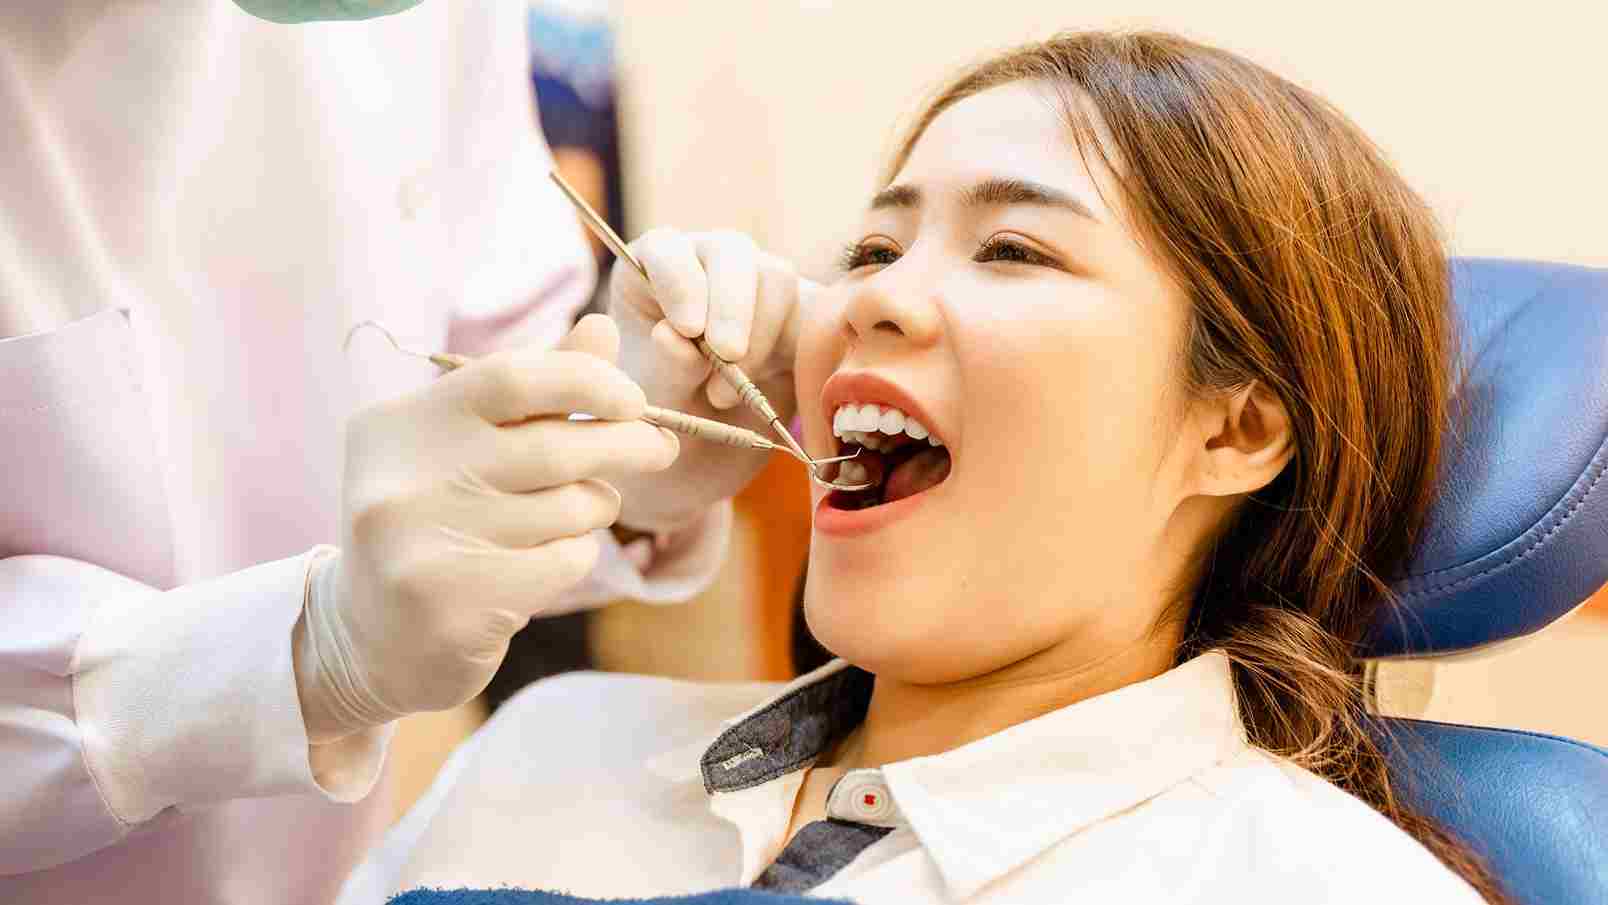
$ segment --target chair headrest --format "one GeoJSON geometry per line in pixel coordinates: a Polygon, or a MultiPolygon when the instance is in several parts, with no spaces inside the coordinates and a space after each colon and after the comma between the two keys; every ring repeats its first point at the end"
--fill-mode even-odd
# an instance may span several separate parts
{"type": "Polygon", "coordinates": [[[1437,820],[1481,854],[1514,901],[1529,904],[1608,902],[1608,752],[1576,740],[1528,732],[1401,719],[1382,719],[1378,738],[1389,758],[1398,794],[1414,809],[1437,820]]]}
{"type": "Polygon", "coordinates": [[[1465,378],[1458,395],[1463,412],[1449,434],[1440,495],[1408,574],[1393,583],[1401,606],[1384,610],[1373,631],[1366,655],[1373,657],[1425,655],[1462,651],[1533,633],[1572,610],[1608,582],[1608,278],[1608,271],[1559,264],[1489,259],[1458,259],[1453,262],[1454,297],[1462,334],[1465,378]]]}

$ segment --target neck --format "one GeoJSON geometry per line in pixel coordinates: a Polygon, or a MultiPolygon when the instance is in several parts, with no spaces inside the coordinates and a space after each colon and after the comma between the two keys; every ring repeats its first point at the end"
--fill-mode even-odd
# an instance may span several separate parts
{"type": "Polygon", "coordinates": [[[1072,704],[1156,676],[1169,669],[1179,640],[1173,632],[1159,632],[1155,638],[1146,637],[1115,648],[1104,646],[1098,651],[1074,647],[1070,642],[1047,649],[992,672],[954,682],[938,684],[917,684],[884,674],[877,675],[865,721],[839,745],[834,763],[846,769],[874,767],[951,750],[1072,704]]]}

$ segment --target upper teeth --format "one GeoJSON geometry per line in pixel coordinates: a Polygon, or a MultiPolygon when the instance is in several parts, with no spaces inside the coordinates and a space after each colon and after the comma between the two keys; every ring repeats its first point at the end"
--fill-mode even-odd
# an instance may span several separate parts
{"type": "Polygon", "coordinates": [[[916,440],[926,439],[931,446],[943,446],[942,440],[930,434],[926,427],[897,408],[872,404],[856,405],[842,405],[834,412],[833,433],[839,438],[862,445],[874,450],[880,450],[885,446],[892,446],[892,440],[883,438],[903,433],[916,440]]]}

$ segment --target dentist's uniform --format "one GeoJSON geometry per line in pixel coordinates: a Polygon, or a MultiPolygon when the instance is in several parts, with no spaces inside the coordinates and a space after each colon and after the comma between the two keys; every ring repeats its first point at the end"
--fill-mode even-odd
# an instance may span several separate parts
{"type": "MultiPolygon", "coordinates": [[[[256,20],[222,0],[66,1],[0,5],[0,772],[0,902],[32,903],[326,903],[387,820],[382,745],[327,758],[315,781],[292,673],[290,634],[302,606],[310,547],[339,538],[343,419],[355,408],[432,378],[430,366],[394,353],[376,333],[359,334],[349,355],[340,346],[351,323],[379,318],[410,346],[479,353],[499,344],[555,342],[588,296],[597,276],[574,215],[544,178],[548,160],[529,94],[522,2],[433,3],[380,21],[289,27],[256,20]]],[[[625,595],[660,601],[685,599],[712,576],[718,552],[633,562],[609,541],[597,572],[570,602],[573,607],[625,595]]]]}

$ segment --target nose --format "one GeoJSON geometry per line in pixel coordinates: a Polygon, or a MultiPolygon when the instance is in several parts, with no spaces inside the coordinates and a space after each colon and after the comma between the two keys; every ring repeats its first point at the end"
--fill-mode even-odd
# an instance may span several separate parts
{"type": "Polygon", "coordinates": [[[931,285],[923,285],[913,267],[901,274],[897,272],[899,265],[895,264],[863,282],[855,291],[844,310],[845,328],[851,340],[864,344],[883,339],[897,339],[919,346],[929,346],[938,339],[942,328],[941,312],[931,285]]]}

